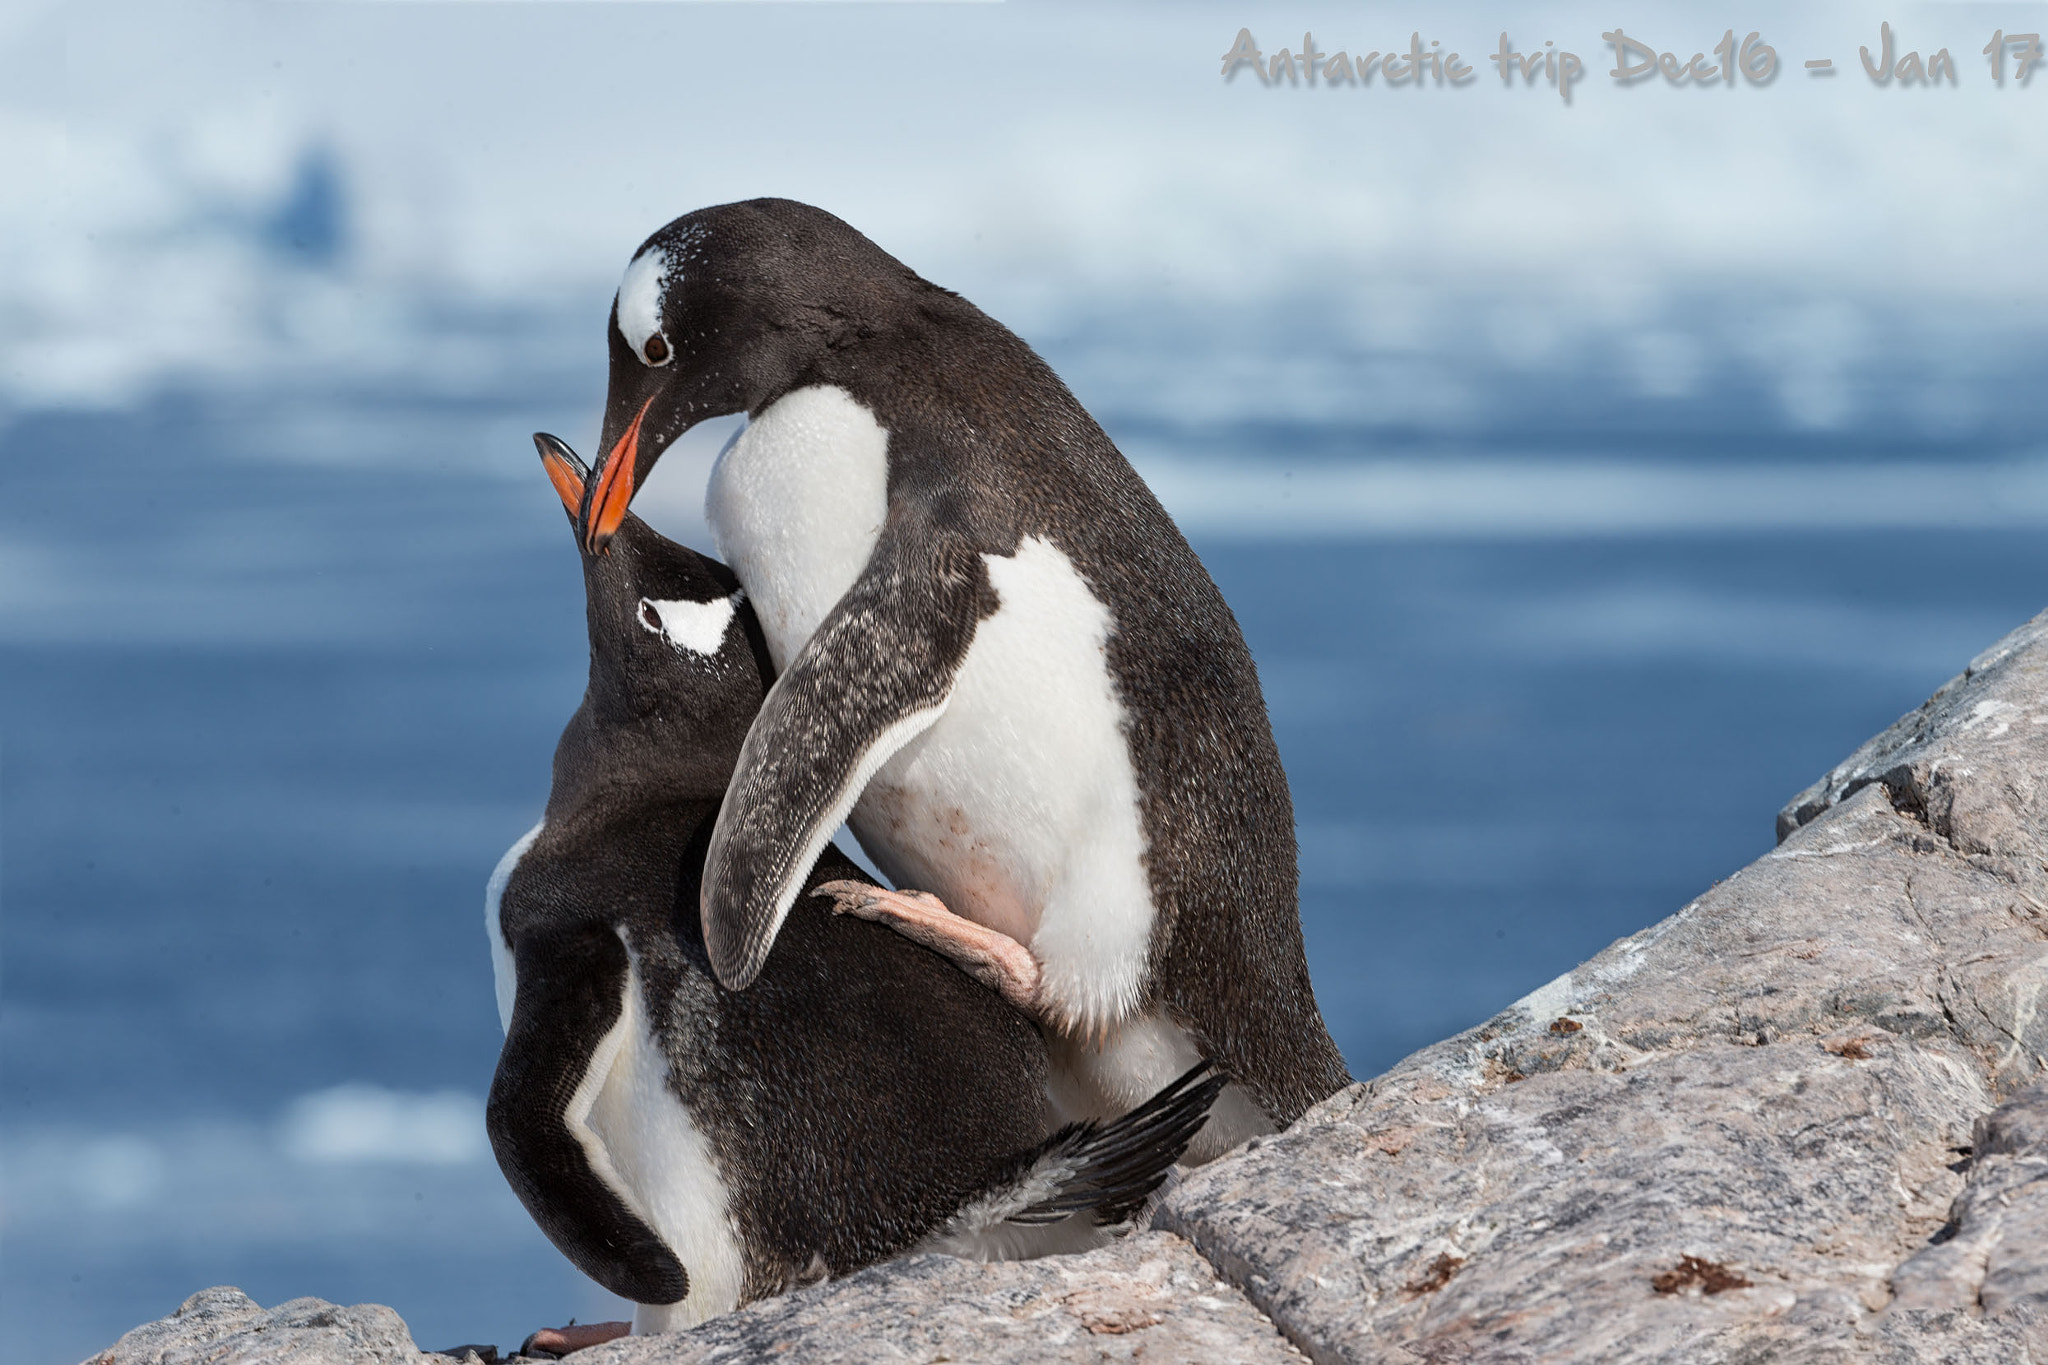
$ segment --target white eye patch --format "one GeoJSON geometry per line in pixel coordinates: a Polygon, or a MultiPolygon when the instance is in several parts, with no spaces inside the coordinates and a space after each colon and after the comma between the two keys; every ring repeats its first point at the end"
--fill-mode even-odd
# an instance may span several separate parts
{"type": "Polygon", "coordinates": [[[644,629],[662,636],[677,649],[708,658],[717,654],[734,617],[739,594],[706,601],[640,599],[638,617],[644,629]]]}
{"type": "Polygon", "coordinates": [[[658,358],[651,358],[646,347],[649,339],[662,331],[662,297],[670,272],[670,264],[666,253],[661,247],[651,247],[629,263],[617,295],[617,324],[624,341],[646,364],[665,364],[673,351],[664,343],[658,350],[658,358]]]}

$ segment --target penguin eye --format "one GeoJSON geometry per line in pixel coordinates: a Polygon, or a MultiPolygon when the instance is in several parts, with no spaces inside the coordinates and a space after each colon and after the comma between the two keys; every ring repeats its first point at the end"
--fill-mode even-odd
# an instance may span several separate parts
{"type": "Polygon", "coordinates": [[[642,347],[642,354],[649,365],[658,366],[667,362],[671,354],[670,348],[665,338],[658,332],[649,336],[642,347]]]}
{"type": "Polygon", "coordinates": [[[652,602],[646,599],[642,599],[639,609],[639,617],[642,624],[650,631],[657,634],[663,634],[663,624],[660,616],[652,602]]]}

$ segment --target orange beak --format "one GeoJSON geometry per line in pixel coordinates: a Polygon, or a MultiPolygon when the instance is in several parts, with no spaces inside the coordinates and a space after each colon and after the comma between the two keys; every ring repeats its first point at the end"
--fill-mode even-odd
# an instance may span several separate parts
{"type": "Polygon", "coordinates": [[[638,443],[642,423],[654,399],[651,395],[616,444],[604,458],[592,498],[585,536],[585,549],[592,554],[604,553],[608,542],[625,518],[634,493],[638,443]]]}

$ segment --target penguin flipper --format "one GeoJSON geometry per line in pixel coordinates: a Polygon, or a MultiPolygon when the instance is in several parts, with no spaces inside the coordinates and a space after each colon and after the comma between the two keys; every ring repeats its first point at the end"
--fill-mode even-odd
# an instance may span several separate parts
{"type": "Polygon", "coordinates": [[[519,1199],[549,1239],[584,1273],[616,1294],[642,1304],[671,1304],[686,1298],[690,1281],[681,1260],[629,1202],[603,1149],[584,1121],[618,1047],[624,992],[629,988],[629,958],[615,931],[601,925],[540,942],[528,937],[516,945],[517,992],[504,1046],[487,1101],[486,1126],[500,1168],[519,1199]]]}
{"type": "Polygon", "coordinates": [[[1079,1212],[1093,1212],[1095,1224],[1105,1226],[1127,1221],[1155,1191],[1207,1119],[1209,1109],[1229,1079],[1205,1059],[1136,1108],[1107,1123],[1091,1120],[1067,1125],[1023,1157],[1013,1171],[969,1202],[927,1243],[973,1245],[988,1231],[1004,1223],[1029,1227],[1057,1223],[1079,1212]]]}
{"type": "Polygon", "coordinates": [[[810,869],[879,767],[942,716],[980,619],[995,608],[994,593],[981,557],[953,540],[888,528],[862,575],[839,601],[772,688],[749,731],[709,843],[699,906],[708,956],[720,983],[741,990],[755,978],[810,869]]]}

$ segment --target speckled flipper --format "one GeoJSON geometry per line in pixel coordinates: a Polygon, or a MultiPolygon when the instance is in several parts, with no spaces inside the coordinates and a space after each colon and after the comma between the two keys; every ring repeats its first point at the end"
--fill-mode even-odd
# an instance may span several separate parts
{"type": "Polygon", "coordinates": [[[756,977],[810,867],[880,765],[942,715],[979,620],[994,608],[993,591],[980,555],[926,531],[894,524],[884,532],[865,571],[837,604],[776,683],[749,732],[712,835],[700,902],[705,943],[716,975],[728,988],[744,988],[756,977]]]}

